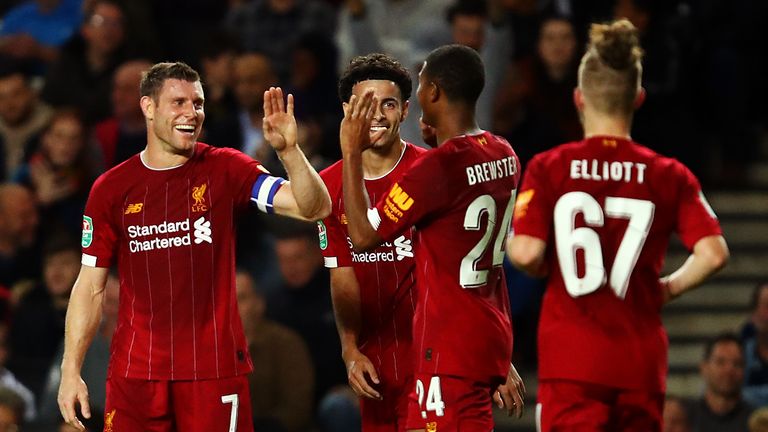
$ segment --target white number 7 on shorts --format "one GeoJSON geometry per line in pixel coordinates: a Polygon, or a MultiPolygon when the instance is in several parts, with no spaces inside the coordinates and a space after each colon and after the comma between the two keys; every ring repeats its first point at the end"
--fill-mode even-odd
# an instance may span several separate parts
{"type": "Polygon", "coordinates": [[[239,398],[237,394],[230,394],[220,397],[223,404],[232,403],[230,421],[229,432],[235,432],[237,425],[237,421],[239,402],[239,398]]]}

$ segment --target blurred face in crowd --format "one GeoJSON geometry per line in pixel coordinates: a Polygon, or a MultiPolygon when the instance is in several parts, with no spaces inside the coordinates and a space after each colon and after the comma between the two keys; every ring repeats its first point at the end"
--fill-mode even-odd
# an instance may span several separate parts
{"type": "Polygon", "coordinates": [[[385,151],[389,149],[396,143],[400,143],[400,124],[404,120],[408,110],[408,101],[403,102],[401,93],[399,88],[394,82],[386,80],[366,80],[355,84],[352,88],[352,94],[361,99],[368,89],[373,89],[378,102],[369,133],[372,139],[374,135],[384,130],[384,133],[375,141],[371,143],[374,149],[381,149],[385,151]]]}
{"type": "Polygon", "coordinates": [[[34,94],[22,74],[14,74],[0,79],[0,120],[10,126],[17,126],[24,121],[32,110],[34,99],[34,94]]]}
{"type": "Polygon", "coordinates": [[[93,13],[90,18],[84,25],[82,29],[83,37],[88,41],[91,48],[100,55],[107,55],[113,52],[119,48],[125,40],[124,23],[124,17],[121,9],[115,5],[110,3],[97,3],[93,13]]]}
{"type": "Polygon", "coordinates": [[[51,126],[47,129],[42,138],[43,147],[51,163],[56,167],[68,167],[74,164],[83,148],[84,144],[84,127],[80,120],[74,115],[62,115],[64,116],[55,117],[51,126]]]}
{"type": "Polygon", "coordinates": [[[303,89],[309,87],[319,74],[319,66],[318,61],[313,52],[306,49],[296,49],[293,55],[292,82],[295,87],[303,89]]]}
{"type": "Polygon", "coordinates": [[[291,11],[295,6],[295,0],[269,0],[268,3],[270,7],[274,12],[281,13],[285,13],[291,11]]]}
{"type": "Polygon", "coordinates": [[[215,57],[207,58],[202,58],[202,65],[204,73],[206,85],[209,86],[216,86],[229,87],[232,85],[233,77],[233,70],[235,57],[233,52],[226,51],[215,57]]]}
{"type": "Polygon", "coordinates": [[[191,82],[178,79],[166,79],[156,98],[145,96],[141,98],[141,105],[145,116],[148,120],[151,133],[150,139],[154,138],[163,149],[170,153],[182,155],[190,155],[200,134],[205,117],[204,108],[204,94],[200,81],[191,82]]]}
{"type": "Polygon", "coordinates": [[[575,60],[577,42],[572,25],[568,21],[559,19],[550,19],[543,23],[540,30],[538,45],[538,52],[540,57],[544,64],[552,68],[562,69],[567,67],[575,60]]]}
{"type": "Polygon", "coordinates": [[[269,59],[265,56],[258,54],[246,54],[235,59],[235,93],[241,107],[250,112],[260,112],[263,107],[263,93],[272,86],[276,85],[276,80],[269,59]]]}
{"type": "Polygon", "coordinates": [[[721,341],[714,346],[710,357],[701,363],[701,372],[708,391],[720,396],[734,398],[738,398],[741,392],[741,388],[744,378],[744,360],[741,348],[738,344],[732,341],[721,341]]]}
{"type": "Polygon", "coordinates": [[[139,120],[143,118],[140,106],[138,102],[141,98],[140,89],[141,74],[152,66],[150,63],[141,61],[132,61],[122,65],[115,71],[111,95],[113,115],[120,121],[135,120],[139,120]]]}
{"type": "Polygon", "coordinates": [[[760,289],[752,316],[752,320],[755,326],[758,335],[761,340],[768,342],[768,284],[764,284],[760,289]]]}
{"type": "Polygon", "coordinates": [[[62,297],[68,295],[78,275],[80,264],[80,253],[74,249],[72,250],[63,250],[52,254],[46,257],[43,271],[43,275],[46,287],[53,296],[62,297]]]}
{"type": "Polygon", "coordinates": [[[307,284],[312,278],[317,270],[322,264],[322,256],[314,239],[311,240],[307,237],[298,237],[277,240],[276,245],[276,253],[279,263],[279,267],[284,281],[287,287],[292,288],[300,288],[307,284]]]}
{"type": "Polygon", "coordinates": [[[34,197],[31,192],[21,186],[13,185],[5,185],[0,193],[0,230],[7,241],[10,241],[18,247],[24,247],[31,246],[35,241],[38,222],[38,214],[34,197]]]}
{"type": "Polygon", "coordinates": [[[477,15],[467,15],[457,14],[454,18],[451,27],[453,39],[454,43],[467,46],[477,51],[482,49],[485,39],[485,30],[486,20],[483,16],[477,15]]]}
{"type": "Polygon", "coordinates": [[[235,279],[236,287],[237,302],[240,315],[244,323],[249,323],[261,320],[265,311],[265,302],[255,291],[253,279],[246,273],[242,272],[238,272],[235,279]]]}
{"type": "Polygon", "coordinates": [[[673,399],[666,399],[663,412],[663,432],[690,432],[690,427],[685,409],[681,404],[679,400],[673,399]]]}

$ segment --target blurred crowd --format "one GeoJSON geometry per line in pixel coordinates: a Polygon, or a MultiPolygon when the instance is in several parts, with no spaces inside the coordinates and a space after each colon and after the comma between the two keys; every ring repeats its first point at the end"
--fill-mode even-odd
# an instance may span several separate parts
{"type": "MultiPolygon", "coordinates": [[[[592,0],[143,0],[0,0],[0,409],[0,422],[23,423],[48,431],[59,422],[56,395],[66,306],[79,266],[79,241],[82,211],[92,182],[99,174],[143,150],[146,142],[145,122],[138,102],[140,73],[156,61],[185,61],[200,71],[205,89],[204,143],[239,149],[257,159],[279,176],[285,172],[261,132],[263,91],[277,84],[295,95],[301,147],[318,171],[339,158],[338,127],[343,112],[337,94],[337,74],[353,56],[378,51],[391,53],[415,74],[428,51],[447,43],[460,43],[478,50],[486,64],[486,86],[478,105],[479,126],[508,138],[524,164],[536,153],[581,136],[579,120],[571,99],[589,22],[627,16],[640,30],[645,51],[644,83],[648,96],[636,116],[632,138],[659,152],[680,159],[711,187],[742,186],[744,167],[755,158],[768,118],[765,106],[768,34],[768,3],[745,0],[592,0]]],[[[238,245],[238,299],[256,370],[252,377],[253,408],[260,431],[346,430],[339,412],[358,412],[348,392],[333,316],[327,276],[313,226],[263,218],[255,211],[242,217],[238,245]]],[[[85,362],[84,378],[93,380],[91,402],[98,408],[106,372],[111,333],[115,325],[118,275],[108,285],[104,325],[85,362]]],[[[401,133],[405,139],[420,145],[418,100],[413,99],[401,133]]],[[[519,329],[530,334],[528,311],[516,307],[519,329]]],[[[516,339],[525,352],[527,339],[516,328],[516,339]]],[[[763,382],[768,382],[764,358],[763,382]]]]}

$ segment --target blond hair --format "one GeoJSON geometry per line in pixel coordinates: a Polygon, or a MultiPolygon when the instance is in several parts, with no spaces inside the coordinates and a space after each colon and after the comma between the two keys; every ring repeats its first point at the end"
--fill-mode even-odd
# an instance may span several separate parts
{"type": "Polygon", "coordinates": [[[592,24],[589,35],[590,39],[586,52],[582,58],[579,70],[579,87],[589,104],[600,113],[611,115],[621,114],[630,115],[634,109],[634,102],[640,87],[642,72],[641,62],[643,51],[639,43],[638,31],[631,22],[625,19],[621,19],[605,24],[592,24]]]}

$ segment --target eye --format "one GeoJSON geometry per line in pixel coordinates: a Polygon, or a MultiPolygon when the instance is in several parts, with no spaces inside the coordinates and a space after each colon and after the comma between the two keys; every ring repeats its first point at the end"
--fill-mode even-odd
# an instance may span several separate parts
{"type": "Polygon", "coordinates": [[[383,108],[391,110],[391,109],[395,109],[397,108],[397,104],[395,102],[391,101],[388,101],[383,103],[383,108]]]}

